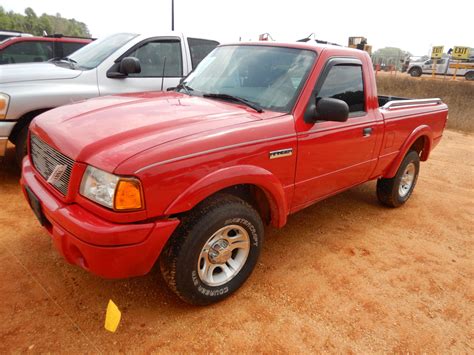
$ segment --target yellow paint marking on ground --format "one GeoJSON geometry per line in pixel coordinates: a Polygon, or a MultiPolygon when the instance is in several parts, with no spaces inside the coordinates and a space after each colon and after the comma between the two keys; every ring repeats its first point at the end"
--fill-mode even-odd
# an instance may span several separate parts
{"type": "Polygon", "coordinates": [[[111,332],[115,332],[118,327],[119,324],[121,319],[121,313],[119,309],[115,303],[111,300],[109,300],[109,301],[106,312],[105,325],[104,324],[105,329],[111,332]]]}

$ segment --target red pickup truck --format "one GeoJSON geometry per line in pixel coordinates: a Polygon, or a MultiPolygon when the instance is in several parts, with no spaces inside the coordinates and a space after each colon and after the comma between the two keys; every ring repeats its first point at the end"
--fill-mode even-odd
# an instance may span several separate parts
{"type": "Polygon", "coordinates": [[[21,183],[26,197],[39,220],[49,233],[56,247],[68,262],[105,278],[121,278],[144,275],[159,261],[166,282],[183,301],[201,305],[219,301],[238,289],[250,275],[261,251],[265,224],[283,227],[289,215],[327,197],[370,180],[377,179],[377,197],[385,206],[398,207],[408,200],[416,184],[421,162],[427,160],[431,151],[440,141],[447,117],[447,106],[438,99],[415,100],[378,96],[370,58],[365,52],[341,47],[308,44],[240,43],[217,47],[174,91],[125,94],[103,97],[60,107],[38,116],[31,125],[28,152],[23,162],[21,183]]]}

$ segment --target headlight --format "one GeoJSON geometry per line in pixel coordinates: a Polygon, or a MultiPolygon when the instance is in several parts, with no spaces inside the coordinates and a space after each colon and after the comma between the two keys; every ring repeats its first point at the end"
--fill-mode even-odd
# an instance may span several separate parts
{"type": "Polygon", "coordinates": [[[93,201],[106,207],[116,210],[137,210],[143,208],[143,202],[141,185],[138,179],[120,177],[90,166],[88,166],[83,176],[80,188],[80,194],[93,201]]]}
{"type": "Polygon", "coordinates": [[[8,108],[9,102],[9,98],[11,98],[7,95],[2,93],[0,93],[0,119],[4,119],[6,116],[8,108]]]}

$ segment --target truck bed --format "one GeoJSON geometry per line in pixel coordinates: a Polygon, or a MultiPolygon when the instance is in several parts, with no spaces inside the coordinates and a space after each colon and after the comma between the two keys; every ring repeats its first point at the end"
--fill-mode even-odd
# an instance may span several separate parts
{"type": "Polygon", "coordinates": [[[378,97],[379,108],[388,110],[402,108],[409,108],[429,106],[433,106],[441,104],[442,102],[440,98],[417,99],[413,99],[401,97],[391,96],[384,96],[382,95],[378,97]]]}
{"type": "Polygon", "coordinates": [[[410,137],[416,132],[424,131],[429,140],[429,148],[420,157],[422,161],[426,160],[430,151],[436,146],[442,135],[446,122],[448,110],[446,105],[439,98],[421,99],[411,99],[389,96],[378,96],[380,111],[384,119],[385,125],[384,140],[382,149],[380,153],[380,164],[378,165],[379,173],[384,171],[399,152],[404,152],[407,148],[406,143],[413,144],[410,137]]]}

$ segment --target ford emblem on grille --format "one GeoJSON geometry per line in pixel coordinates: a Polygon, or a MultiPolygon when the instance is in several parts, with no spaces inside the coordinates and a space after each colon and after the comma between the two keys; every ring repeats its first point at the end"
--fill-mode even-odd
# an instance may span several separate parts
{"type": "Polygon", "coordinates": [[[30,149],[31,159],[35,168],[44,179],[65,196],[68,190],[70,178],[74,161],[70,158],[50,146],[35,135],[32,134],[30,138],[30,149]]]}
{"type": "Polygon", "coordinates": [[[67,166],[65,165],[56,165],[56,166],[51,174],[47,180],[48,183],[53,184],[57,183],[61,178],[66,170],[67,166]]]}

